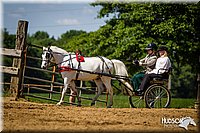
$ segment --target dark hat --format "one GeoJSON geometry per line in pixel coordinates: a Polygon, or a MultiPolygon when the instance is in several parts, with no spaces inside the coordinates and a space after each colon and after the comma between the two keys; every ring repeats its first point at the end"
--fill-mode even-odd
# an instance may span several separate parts
{"type": "Polygon", "coordinates": [[[160,45],[162,46],[159,46],[158,51],[162,51],[163,50],[168,52],[168,48],[164,45],[160,45]]]}
{"type": "Polygon", "coordinates": [[[156,50],[157,48],[156,44],[152,43],[150,43],[150,45],[149,43],[145,49],[146,50],[156,50]]]}

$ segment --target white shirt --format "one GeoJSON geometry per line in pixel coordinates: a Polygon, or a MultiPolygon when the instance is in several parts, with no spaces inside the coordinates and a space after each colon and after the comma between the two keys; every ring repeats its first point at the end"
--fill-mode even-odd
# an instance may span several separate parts
{"type": "Polygon", "coordinates": [[[169,71],[170,66],[171,68],[171,63],[169,58],[167,57],[162,56],[157,59],[155,68],[150,72],[148,74],[154,73],[155,74],[164,74],[162,73],[167,72],[168,69],[169,71]],[[162,70],[162,69],[166,69],[166,70],[162,70]]]}

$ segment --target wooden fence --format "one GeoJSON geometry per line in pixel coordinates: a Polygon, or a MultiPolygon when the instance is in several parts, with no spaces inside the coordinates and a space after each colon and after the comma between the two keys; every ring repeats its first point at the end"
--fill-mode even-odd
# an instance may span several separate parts
{"type": "Polygon", "coordinates": [[[26,46],[27,48],[26,39],[28,26],[28,22],[26,21],[20,20],[19,22],[18,20],[18,25],[16,37],[16,45],[15,49],[10,49],[2,48],[1,50],[2,52],[0,53],[4,56],[9,56],[13,58],[13,62],[12,67],[8,66],[1,66],[1,72],[10,74],[12,75],[11,79],[10,88],[10,93],[16,97],[17,98],[19,98],[22,88],[22,79],[24,71],[24,65],[26,60],[24,59],[26,54],[26,46]]]}

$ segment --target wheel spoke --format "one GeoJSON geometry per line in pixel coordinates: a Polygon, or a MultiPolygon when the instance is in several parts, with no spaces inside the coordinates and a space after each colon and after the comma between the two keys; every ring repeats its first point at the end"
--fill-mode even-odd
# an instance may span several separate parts
{"type": "Polygon", "coordinates": [[[160,98],[161,98],[165,95],[167,95],[166,91],[163,91],[163,93],[161,93],[160,98]]]}
{"type": "Polygon", "coordinates": [[[145,101],[148,107],[149,106],[151,108],[158,108],[167,107],[169,105],[170,101],[170,95],[166,88],[162,87],[164,86],[157,85],[153,85],[155,86],[151,86],[150,89],[149,87],[145,96],[145,101]]]}
{"type": "Polygon", "coordinates": [[[143,96],[133,96],[133,98],[132,96],[130,100],[129,98],[129,101],[132,107],[139,108],[145,107],[144,106],[144,100],[143,96]]]}

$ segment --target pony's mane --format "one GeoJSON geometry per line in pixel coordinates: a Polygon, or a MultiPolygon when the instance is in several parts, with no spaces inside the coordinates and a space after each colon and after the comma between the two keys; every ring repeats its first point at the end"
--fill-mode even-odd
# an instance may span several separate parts
{"type": "Polygon", "coordinates": [[[67,52],[67,51],[56,46],[51,46],[50,49],[54,52],[63,53],[64,54],[68,54],[70,52],[67,52]]]}

